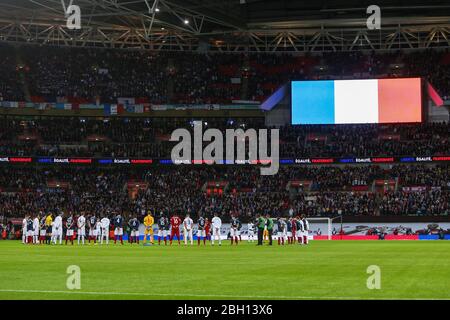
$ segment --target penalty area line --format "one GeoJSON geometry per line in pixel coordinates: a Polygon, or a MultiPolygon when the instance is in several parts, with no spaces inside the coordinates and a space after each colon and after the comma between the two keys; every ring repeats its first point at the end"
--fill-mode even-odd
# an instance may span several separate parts
{"type": "Polygon", "coordinates": [[[32,290],[0,289],[0,292],[9,293],[32,293],[55,294],[65,294],[88,295],[121,296],[119,295],[128,296],[133,296],[140,297],[138,296],[153,297],[189,297],[198,298],[202,297],[207,298],[219,298],[242,299],[270,299],[274,300],[279,299],[304,300],[448,300],[449,298],[390,298],[382,297],[378,298],[366,297],[349,297],[341,296],[343,297],[329,296],[318,297],[306,296],[275,296],[253,295],[236,295],[216,294],[212,295],[206,294],[194,294],[186,293],[188,294],[174,293],[154,293],[108,292],[79,291],[75,290],[71,291],[57,290],[32,290]]]}

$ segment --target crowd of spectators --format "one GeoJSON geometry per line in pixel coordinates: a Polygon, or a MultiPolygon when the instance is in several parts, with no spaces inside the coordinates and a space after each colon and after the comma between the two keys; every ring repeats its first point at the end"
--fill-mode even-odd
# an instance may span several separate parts
{"type": "MultiPolygon", "coordinates": [[[[168,141],[173,130],[180,128],[192,129],[192,120],[177,118],[159,121],[143,118],[121,118],[104,120],[93,118],[62,118],[42,117],[38,119],[23,119],[3,116],[0,120],[0,156],[69,156],[170,158],[172,149],[175,143],[168,141]]],[[[417,156],[450,155],[449,135],[450,127],[448,123],[424,123],[417,124],[368,125],[288,126],[280,127],[280,157],[289,158],[318,157],[363,157],[386,156],[417,156]]],[[[240,120],[218,119],[204,121],[204,131],[209,127],[223,130],[228,129],[264,128],[264,119],[240,120]]]]}
{"type": "Polygon", "coordinates": [[[401,215],[405,213],[410,213],[418,215],[438,215],[444,213],[448,214],[450,209],[450,196],[448,191],[443,191],[440,189],[432,189],[428,190],[425,190],[413,192],[400,191],[394,192],[395,191],[386,192],[380,200],[380,214],[385,215],[401,215]]]}
{"type": "Polygon", "coordinates": [[[168,52],[153,52],[133,50],[118,50],[94,48],[65,48],[49,46],[23,46],[15,48],[3,44],[0,49],[0,99],[13,101],[29,99],[35,99],[52,102],[61,97],[76,102],[94,102],[113,103],[120,97],[130,97],[143,99],[152,104],[167,103],[229,103],[235,99],[244,99],[262,101],[282,85],[291,80],[396,77],[406,77],[419,76],[429,80],[443,97],[450,97],[450,52],[442,50],[428,50],[408,52],[399,51],[385,53],[339,52],[298,55],[292,54],[268,54],[168,52]]]}
{"type": "Polygon", "coordinates": [[[258,213],[268,213],[275,216],[303,213],[314,216],[357,215],[446,215],[450,213],[450,166],[398,165],[389,167],[375,166],[335,166],[313,167],[283,166],[277,176],[259,176],[257,168],[237,166],[160,166],[150,169],[107,167],[51,167],[45,166],[21,167],[4,165],[0,171],[0,214],[7,217],[22,216],[31,212],[81,212],[107,214],[118,211],[127,215],[135,214],[141,217],[150,209],[156,214],[163,212],[167,214],[180,213],[190,213],[194,216],[201,214],[209,216],[216,212],[226,217],[236,213],[245,219],[258,213]],[[398,187],[387,190],[376,190],[372,183],[377,179],[398,179],[398,187]],[[290,182],[297,179],[313,182],[309,188],[300,189],[290,186],[290,182]],[[441,174],[421,179],[403,180],[398,178],[424,176],[433,171],[441,174]],[[210,182],[214,184],[225,182],[220,192],[208,190],[210,182]],[[350,189],[355,183],[367,185],[366,191],[357,191],[350,189]],[[408,186],[421,187],[417,190],[407,190],[408,186]]]}

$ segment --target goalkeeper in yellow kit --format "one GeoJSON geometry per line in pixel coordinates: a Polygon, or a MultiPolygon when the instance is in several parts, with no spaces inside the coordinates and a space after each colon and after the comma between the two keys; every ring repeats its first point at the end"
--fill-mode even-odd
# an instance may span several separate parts
{"type": "Polygon", "coordinates": [[[148,213],[146,217],[145,215],[144,222],[145,229],[144,232],[144,244],[145,244],[147,240],[147,236],[150,235],[150,243],[153,244],[154,242],[154,238],[153,240],[154,234],[153,229],[154,219],[152,215],[151,216],[151,211],[148,211],[148,213]]]}

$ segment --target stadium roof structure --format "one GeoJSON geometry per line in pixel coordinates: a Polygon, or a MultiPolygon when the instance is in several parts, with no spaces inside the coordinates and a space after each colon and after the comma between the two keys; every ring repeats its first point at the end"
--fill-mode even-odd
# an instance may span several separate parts
{"type": "Polygon", "coordinates": [[[54,45],[161,50],[202,50],[236,52],[295,52],[411,49],[433,47],[450,47],[450,5],[447,0],[389,0],[379,0],[375,3],[381,8],[381,29],[369,30],[365,24],[370,15],[365,11],[374,1],[360,0],[320,0],[316,1],[258,0],[0,0],[0,41],[37,43],[54,45]],[[81,30],[71,30],[66,27],[67,18],[64,11],[71,3],[81,8],[81,30]]]}

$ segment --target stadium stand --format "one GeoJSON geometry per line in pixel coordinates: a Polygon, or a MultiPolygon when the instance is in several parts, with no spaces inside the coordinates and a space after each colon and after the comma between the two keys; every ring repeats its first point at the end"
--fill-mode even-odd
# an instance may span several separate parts
{"type": "MultiPolygon", "coordinates": [[[[102,120],[81,118],[61,118],[43,117],[31,120],[21,118],[1,117],[0,123],[4,129],[0,131],[0,154],[6,156],[69,156],[114,157],[140,157],[169,158],[173,143],[167,141],[172,131],[182,127],[191,129],[191,120],[177,121],[169,119],[157,123],[144,118],[102,120]]],[[[285,126],[280,129],[280,157],[347,157],[392,156],[437,156],[450,154],[450,145],[448,139],[449,125],[445,123],[426,123],[422,124],[307,126],[285,126]]],[[[231,126],[227,119],[209,120],[209,126],[223,130],[227,128],[238,128],[242,124],[252,128],[264,128],[263,120],[237,120],[231,126]]]]}
{"type": "Polygon", "coordinates": [[[395,52],[362,54],[361,52],[324,54],[298,56],[290,54],[211,54],[175,52],[150,53],[143,51],[24,46],[13,48],[2,43],[1,48],[2,53],[0,67],[2,84],[0,88],[0,100],[11,101],[55,102],[59,98],[74,103],[95,103],[98,99],[104,103],[115,103],[119,97],[133,97],[150,103],[227,103],[242,98],[261,102],[282,85],[292,79],[303,80],[359,78],[413,77],[420,76],[429,80],[443,97],[448,97],[450,90],[450,53],[446,50],[429,50],[406,53],[402,51],[395,52]],[[235,83],[231,82],[233,78],[246,78],[249,82],[235,83]]]}
{"type": "Polygon", "coordinates": [[[285,166],[281,168],[276,178],[269,176],[261,176],[256,168],[248,166],[241,167],[231,166],[180,166],[158,167],[151,170],[110,167],[95,168],[77,167],[2,167],[0,180],[1,200],[0,216],[22,216],[28,212],[50,211],[81,212],[95,212],[107,215],[116,210],[129,214],[145,215],[145,210],[169,213],[177,211],[190,212],[194,217],[201,213],[208,215],[218,212],[226,218],[232,213],[240,215],[246,220],[258,213],[269,213],[275,216],[288,215],[291,209],[313,216],[361,215],[448,215],[450,211],[450,173],[448,165],[396,165],[392,166],[333,166],[311,167],[285,166]],[[395,187],[381,189],[376,187],[376,180],[395,181],[395,187]],[[296,183],[300,178],[304,186],[296,183]]]}

